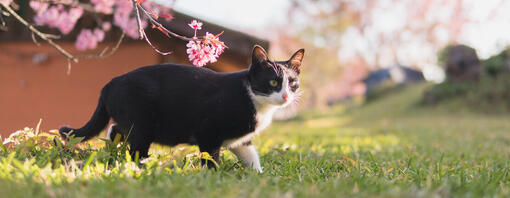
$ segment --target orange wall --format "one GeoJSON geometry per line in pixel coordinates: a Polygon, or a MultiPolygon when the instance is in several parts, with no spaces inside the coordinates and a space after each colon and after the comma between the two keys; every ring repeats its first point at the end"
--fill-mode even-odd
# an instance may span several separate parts
{"type": "MultiPolygon", "coordinates": [[[[72,65],[71,75],[66,75],[67,65],[67,60],[50,46],[43,43],[38,48],[33,42],[1,42],[0,47],[0,136],[5,137],[13,131],[26,127],[35,127],[40,118],[44,119],[40,128],[45,131],[52,129],[57,129],[63,124],[75,127],[80,127],[88,120],[95,109],[101,88],[112,78],[142,66],[159,63],[160,58],[146,43],[123,43],[116,53],[106,59],[85,59],[72,65]],[[45,53],[49,56],[47,64],[34,64],[32,58],[35,53],[45,53]]],[[[66,49],[74,49],[73,43],[63,43],[62,46],[66,49]]],[[[70,50],[75,54],[81,53],[70,50]]]]}

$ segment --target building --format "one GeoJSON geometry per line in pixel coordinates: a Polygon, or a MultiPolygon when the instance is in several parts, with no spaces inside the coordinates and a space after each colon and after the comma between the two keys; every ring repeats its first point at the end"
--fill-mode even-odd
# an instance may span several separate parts
{"type": "Polygon", "coordinates": [[[372,72],[363,80],[366,86],[366,94],[377,88],[389,83],[396,85],[400,85],[405,84],[422,82],[426,80],[425,79],[421,71],[416,70],[411,68],[400,65],[396,65],[389,67],[391,68],[380,69],[372,72]]]}
{"type": "MultiPolygon", "coordinates": [[[[146,30],[149,37],[156,46],[164,51],[173,50],[172,55],[162,56],[155,52],[145,41],[126,39],[112,56],[102,59],[83,59],[78,63],[72,64],[70,76],[66,74],[68,65],[67,60],[49,45],[40,40],[40,47],[33,43],[30,32],[12,20],[8,22],[9,31],[0,33],[0,135],[4,137],[16,130],[26,127],[35,127],[39,119],[43,119],[41,129],[45,131],[58,128],[62,125],[81,126],[87,122],[95,109],[101,88],[112,78],[142,66],[168,62],[188,64],[185,42],[181,40],[167,37],[159,31],[150,28],[146,30]]],[[[217,71],[227,72],[238,71],[248,67],[251,59],[251,50],[255,44],[268,48],[270,42],[199,19],[204,22],[203,30],[214,34],[224,31],[220,38],[229,47],[215,63],[207,66],[217,71]]],[[[187,24],[195,18],[174,11],[174,20],[164,23],[165,27],[179,34],[189,36],[194,34],[187,24]]],[[[57,43],[75,55],[82,53],[75,50],[73,40],[78,32],[74,31],[57,42],[57,43]]],[[[96,51],[100,51],[107,46],[113,47],[116,42],[116,35],[120,35],[118,31],[110,34],[96,51]]],[[[86,21],[78,24],[86,26],[86,21]]]]}

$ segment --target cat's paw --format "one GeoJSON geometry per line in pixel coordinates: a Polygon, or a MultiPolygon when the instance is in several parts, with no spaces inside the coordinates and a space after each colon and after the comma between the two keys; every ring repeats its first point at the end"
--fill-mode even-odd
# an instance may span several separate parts
{"type": "Polygon", "coordinates": [[[59,129],[59,133],[62,138],[67,141],[69,140],[69,136],[70,134],[73,130],[73,129],[67,126],[63,126],[59,129]]]}
{"type": "Polygon", "coordinates": [[[251,169],[252,169],[259,173],[263,173],[263,170],[261,166],[259,165],[261,164],[252,164],[251,169]]]}

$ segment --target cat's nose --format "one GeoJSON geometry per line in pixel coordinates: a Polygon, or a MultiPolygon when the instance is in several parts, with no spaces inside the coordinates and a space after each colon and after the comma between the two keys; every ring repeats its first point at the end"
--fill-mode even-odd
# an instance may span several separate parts
{"type": "Polygon", "coordinates": [[[282,98],[285,102],[286,102],[288,98],[288,94],[287,93],[283,93],[282,98]]]}

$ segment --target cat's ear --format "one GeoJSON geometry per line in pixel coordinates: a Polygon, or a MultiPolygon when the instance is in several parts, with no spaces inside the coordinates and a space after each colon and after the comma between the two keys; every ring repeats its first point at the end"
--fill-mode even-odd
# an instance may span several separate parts
{"type": "Polygon", "coordinates": [[[288,61],[288,63],[287,63],[290,68],[294,70],[298,73],[300,73],[301,64],[303,59],[305,50],[303,49],[299,49],[301,50],[296,51],[291,57],[288,61]]]}
{"type": "Polygon", "coordinates": [[[268,61],[268,57],[266,52],[261,46],[257,45],[255,45],[252,52],[252,63],[259,63],[263,62],[268,61]]]}

